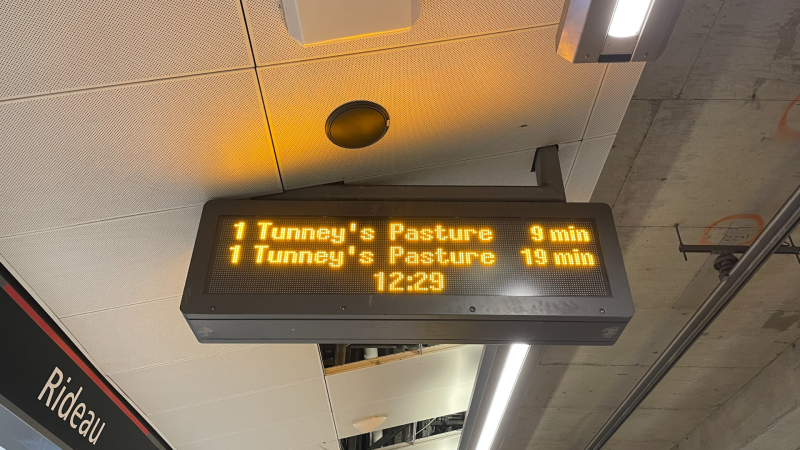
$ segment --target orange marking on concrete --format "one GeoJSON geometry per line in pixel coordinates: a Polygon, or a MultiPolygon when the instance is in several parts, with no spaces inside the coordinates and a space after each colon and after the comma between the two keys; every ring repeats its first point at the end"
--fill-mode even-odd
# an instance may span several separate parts
{"type": "Polygon", "coordinates": [[[800,131],[793,129],[788,127],[788,115],[791,108],[800,99],[800,94],[788,105],[780,121],[777,129],[776,136],[779,140],[788,141],[796,141],[800,140],[800,131]]]}
{"type": "Polygon", "coordinates": [[[739,245],[747,245],[753,242],[757,236],[761,233],[765,226],[763,218],[757,214],[738,214],[725,217],[715,222],[706,228],[703,235],[700,240],[700,245],[712,245],[708,240],[708,236],[712,229],[713,229],[719,224],[726,221],[740,219],[747,219],[755,221],[758,226],[758,230],[753,238],[739,245]]]}

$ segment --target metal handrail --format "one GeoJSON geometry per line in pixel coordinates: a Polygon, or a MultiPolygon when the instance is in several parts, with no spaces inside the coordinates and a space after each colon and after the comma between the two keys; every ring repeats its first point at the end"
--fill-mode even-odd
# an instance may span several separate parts
{"type": "Polygon", "coordinates": [[[587,446],[585,450],[599,450],[618,429],[662,379],[699,336],[741,290],[766,261],[781,245],[800,221],[800,185],[772,219],[735,265],[727,278],[720,282],[717,286],[624,400],[587,446]]]}

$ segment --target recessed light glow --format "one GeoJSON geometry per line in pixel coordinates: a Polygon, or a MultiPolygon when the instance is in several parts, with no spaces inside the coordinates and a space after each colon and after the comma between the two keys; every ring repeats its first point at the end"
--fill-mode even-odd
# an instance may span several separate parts
{"type": "Polygon", "coordinates": [[[644,21],[651,4],[652,0],[618,0],[612,19],[608,33],[609,36],[616,37],[628,37],[636,35],[640,32],[644,21]]]}
{"type": "Polygon", "coordinates": [[[492,444],[512,393],[528,351],[531,346],[523,344],[513,344],[508,354],[497,386],[494,393],[486,419],[481,431],[481,435],[477,445],[476,450],[489,450],[492,444]]]}

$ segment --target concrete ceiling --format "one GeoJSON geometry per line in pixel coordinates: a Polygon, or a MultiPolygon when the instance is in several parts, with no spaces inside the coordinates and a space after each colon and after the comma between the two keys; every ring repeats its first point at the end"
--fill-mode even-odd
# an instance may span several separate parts
{"type": "MultiPolygon", "coordinates": [[[[552,347],[545,350],[504,450],[582,449],[717,283],[711,257],[677,254],[673,224],[679,223],[687,243],[747,242],[800,182],[800,68],[800,9],[794,0],[687,0],[669,47],[659,61],[647,65],[631,64],[570,66],[552,54],[552,37],[562,1],[424,1],[420,21],[410,33],[302,49],[283,32],[276,0],[178,2],[12,2],[0,15],[0,47],[0,167],[0,257],[102,370],[177,449],[335,450],[338,424],[315,346],[198,345],[177,309],[202,203],[211,198],[242,197],[332,181],[371,184],[536,184],[530,170],[531,148],[558,143],[570,201],[602,201],[613,205],[637,311],[618,344],[612,347],[552,347]],[[330,146],[319,131],[329,111],[353,99],[377,100],[392,114],[392,131],[368,154],[347,153],[330,146]]],[[[789,256],[774,256],[606,446],[607,450],[796,449],[800,446],[800,375],[796,343],[800,335],[800,265],[789,256]]],[[[430,441],[431,448],[452,449],[457,438],[450,436],[430,441]]],[[[463,369],[458,387],[472,375],[463,369]]]]}
{"type": "MultiPolygon", "coordinates": [[[[679,223],[686,243],[741,243],[754,239],[761,221],[768,221],[800,181],[800,87],[800,5],[790,0],[739,2],[728,0],[687,0],[667,50],[657,62],[646,65],[591,200],[613,205],[637,313],[617,344],[609,348],[550,347],[544,354],[517,419],[516,428],[502,448],[510,450],[582,449],[719,281],[710,257],[689,254],[687,263],[679,252],[673,224],[679,223]]],[[[800,266],[792,256],[776,256],[771,259],[605,446],[609,450],[655,450],[746,449],[795,450],[800,448],[800,369],[796,342],[800,336],[800,266]]]]}

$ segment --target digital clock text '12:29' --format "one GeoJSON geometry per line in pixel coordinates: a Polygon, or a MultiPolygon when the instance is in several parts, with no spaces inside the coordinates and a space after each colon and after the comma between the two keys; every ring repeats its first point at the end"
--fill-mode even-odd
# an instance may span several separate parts
{"type": "Polygon", "coordinates": [[[439,272],[416,272],[412,274],[405,274],[401,272],[379,272],[373,275],[376,280],[378,292],[408,292],[419,293],[426,292],[439,293],[443,291],[445,287],[445,282],[444,275],[439,272]]]}

